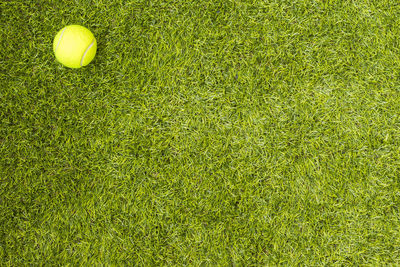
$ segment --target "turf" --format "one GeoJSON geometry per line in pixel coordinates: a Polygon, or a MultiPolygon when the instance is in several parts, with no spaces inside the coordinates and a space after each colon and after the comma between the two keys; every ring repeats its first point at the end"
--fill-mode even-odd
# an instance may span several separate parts
{"type": "Polygon", "coordinates": [[[316,1],[299,0],[241,1],[237,0],[197,1],[63,1],[49,0],[36,1],[8,0],[0,3],[0,265],[32,265],[188,265],[248,266],[263,265],[400,265],[400,179],[400,5],[395,1],[316,1]],[[80,70],[67,69],[55,61],[51,42],[58,30],[69,24],[80,24],[89,28],[98,40],[98,52],[94,61],[80,70]]]}

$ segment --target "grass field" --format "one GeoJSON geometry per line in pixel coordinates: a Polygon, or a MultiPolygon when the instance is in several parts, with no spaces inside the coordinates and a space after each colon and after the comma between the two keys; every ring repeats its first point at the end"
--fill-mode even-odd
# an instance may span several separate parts
{"type": "Polygon", "coordinates": [[[139,265],[145,266],[168,265],[254,266],[259,265],[400,265],[400,6],[397,1],[250,0],[110,1],[2,0],[0,7],[0,266],[72,264],[139,265]],[[94,62],[81,69],[68,69],[56,62],[51,44],[57,31],[69,24],[78,24],[88,27],[97,38],[98,50],[94,62]]]}

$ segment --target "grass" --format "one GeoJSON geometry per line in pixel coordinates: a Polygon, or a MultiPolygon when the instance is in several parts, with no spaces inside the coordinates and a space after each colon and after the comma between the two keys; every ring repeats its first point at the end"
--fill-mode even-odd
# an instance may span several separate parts
{"type": "Polygon", "coordinates": [[[0,180],[0,265],[27,265],[84,264],[256,266],[261,265],[400,265],[399,189],[400,185],[400,5],[393,1],[249,1],[121,1],[34,1],[11,0],[0,2],[0,180]],[[67,69],[56,62],[52,50],[52,41],[58,30],[69,24],[81,24],[92,30],[98,40],[98,52],[94,61],[86,67],[78,70],[67,69]]]}

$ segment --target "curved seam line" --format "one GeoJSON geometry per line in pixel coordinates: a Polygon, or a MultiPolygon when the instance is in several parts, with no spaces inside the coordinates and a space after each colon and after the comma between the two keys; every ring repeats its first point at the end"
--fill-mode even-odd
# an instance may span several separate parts
{"type": "Polygon", "coordinates": [[[61,34],[56,47],[55,52],[57,52],[57,50],[61,42],[61,40],[66,29],[65,27],[61,34]]]}
{"type": "Polygon", "coordinates": [[[83,61],[87,53],[92,46],[93,46],[95,39],[93,39],[93,40],[89,46],[88,46],[83,55],[81,59],[80,65],[82,68],[83,61]]]}

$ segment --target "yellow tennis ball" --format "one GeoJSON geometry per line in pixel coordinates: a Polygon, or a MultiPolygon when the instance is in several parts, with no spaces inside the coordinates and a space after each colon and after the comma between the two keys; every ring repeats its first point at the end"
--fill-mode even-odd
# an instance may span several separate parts
{"type": "Polygon", "coordinates": [[[53,50],[55,54],[57,61],[68,67],[73,68],[79,68],[87,65],[92,61],[95,56],[97,48],[97,43],[95,38],[91,31],[84,27],[79,25],[69,25],[60,30],[55,37],[53,43],[53,50]]]}

